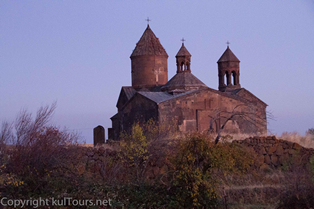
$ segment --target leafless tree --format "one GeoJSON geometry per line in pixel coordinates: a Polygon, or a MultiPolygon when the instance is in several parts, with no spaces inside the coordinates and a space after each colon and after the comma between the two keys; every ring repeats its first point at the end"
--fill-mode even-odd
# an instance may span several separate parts
{"type": "MultiPolygon", "coordinates": [[[[49,124],[51,118],[56,107],[56,102],[49,106],[44,106],[39,109],[33,118],[32,114],[24,110],[19,113],[16,119],[13,123],[4,122],[0,130],[0,135],[1,155],[5,156],[5,169],[1,171],[7,175],[13,174],[18,178],[29,183],[28,187],[22,187],[33,191],[38,191],[46,188],[47,179],[51,174],[62,176],[66,174],[69,175],[76,169],[68,169],[71,168],[75,168],[78,163],[79,147],[73,145],[76,145],[79,138],[77,134],[69,132],[66,130],[61,130],[57,127],[49,124]]],[[[0,160],[4,160],[1,156],[0,160]]]]}
{"type": "Polygon", "coordinates": [[[25,145],[30,144],[33,142],[34,138],[34,134],[39,132],[43,127],[45,127],[51,118],[56,107],[56,102],[54,102],[50,107],[48,106],[40,107],[38,111],[34,120],[32,118],[32,114],[27,112],[26,110],[22,110],[18,116],[15,122],[15,128],[16,134],[14,144],[19,145],[25,145]]]}
{"type": "Polygon", "coordinates": [[[216,131],[217,135],[215,139],[215,144],[217,144],[218,143],[222,133],[228,122],[231,121],[235,120],[236,118],[240,118],[247,122],[249,124],[255,127],[261,126],[266,124],[267,120],[268,119],[265,118],[272,119],[273,117],[271,113],[267,112],[266,113],[267,117],[266,118],[262,116],[258,115],[255,111],[248,111],[247,109],[247,105],[245,104],[239,104],[241,105],[237,105],[231,110],[233,111],[228,111],[219,109],[215,109],[213,114],[208,116],[210,118],[210,122],[209,126],[208,133],[213,133],[215,132],[214,123],[215,125],[218,121],[222,121],[222,122],[219,126],[216,131]]]}

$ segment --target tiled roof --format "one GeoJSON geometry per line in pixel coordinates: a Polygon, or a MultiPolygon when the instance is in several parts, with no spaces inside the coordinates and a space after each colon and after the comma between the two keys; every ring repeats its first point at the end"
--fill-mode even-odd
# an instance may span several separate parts
{"type": "Polygon", "coordinates": [[[140,92],[142,91],[136,92],[139,94],[153,101],[158,104],[165,101],[176,98],[198,91],[199,90],[192,90],[181,94],[173,95],[166,92],[140,92]]]}
{"type": "Polygon", "coordinates": [[[139,91],[138,93],[157,103],[157,104],[159,103],[167,100],[173,98],[173,95],[170,94],[165,92],[147,92],[139,91]]]}
{"type": "Polygon", "coordinates": [[[238,88],[240,89],[236,89],[231,92],[232,93],[236,95],[237,93],[243,89],[244,88],[238,88]]]}
{"type": "Polygon", "coordinates": [[[229,45],[223,54],[218,61],[219,62],[240,62],[239,59],[233,54],[234,53],[230,50],[229,45]]]}
{"type": "MultiPolygon", "coordinates": [[[[207,87],[206,88],[193,90],[187,91],[183,93],[173,95],[166,92],[158,92],[142,91],[138,91],[137,93],[151,100],[157,104],[164,102],[168,100],[178,98],[193,93],[205,91],[209,91],[220,95],[223,96],[235,99],[241,101],[245,103],[249,102],[251,102],[246,99],[236,94],[239,92],[245,90],[243,88],[238,91],[231,92],[225,93],[227,92],[223,92],[207,87]]],[[[265,104],[264,102],[260,100],[261,102],[265,104]]]]}
{"type": "Polygon", "coordinates": [[[159,41],[159,40],[155,35],[148,25],[142,36],[136,45],[136,46],[131,55],[131,57],[135,56],[148,55],[159,55],[168,56],[165,50],[159,41]]]}
{"type": "Polygon", "coordinates": [[[176,56],[176,57],[183,56],[191,56],[191,55],[184,45],[184,43],[182,43],[182,45],[176,56]]]}
{"type": "Polygon", "coordinates": [[[126,95],[128,99],[128,100],[132,98],[136,92],[136,91],[133,87],[129,86],[126,86],[122,87],[122,88],[126,95]]]}
{"type": "Polygon", "coordinates": [[[184,89],[189,90],[189,88],[196,88],[207,87],[206,85],[191,73],[189,72],[180,72],[182,73],[178,73],[167,82],[162,88],[164,90],[165,90],[184,89]]]}

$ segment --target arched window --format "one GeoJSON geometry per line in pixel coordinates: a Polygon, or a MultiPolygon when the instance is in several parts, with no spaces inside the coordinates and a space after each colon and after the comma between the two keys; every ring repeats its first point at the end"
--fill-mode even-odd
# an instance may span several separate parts
{"type": "Polygon", "coordinates": [[[229,74],[227,70],[225,73],[225,74],[224,78],[225,76],[224,83],[226,85],[228,85],[228,76],[229,74]]]}
{"type": "Polygon", "coordinates": [[[184,62],[181,62],[181,71],[184,71],[184,62]]]}
{"type": "Polygon", "coordinates": [[[233,80],[233,85],[237,85],[237,76],[235,71],[232,72],[233,80]]]}

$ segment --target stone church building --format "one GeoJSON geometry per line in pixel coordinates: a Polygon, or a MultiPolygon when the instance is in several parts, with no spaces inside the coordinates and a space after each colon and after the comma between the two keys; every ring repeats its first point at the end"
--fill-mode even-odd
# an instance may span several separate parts
{"type": "Polygon", "coordinates": [[[131,61],[132,86],[122,86],[117,104],[118,113],[111,117],[113,127],[108,130],[109,139],[118,139],[121,131],[128,131],[135,122],[145,122],[152,119],[159,123],[171,125],[170,122],[175,121],[176,130],[182,133],[197,131],[211,131],[216,132],[221,129],[226,133],[239,133],[262,134],[266,133],[267,128],[266,117],[266,109],[267,105],[249,91],[241,87],[240,82],[240,77],[239,60],[233,53],[228,46],[218,61],[218,73],[219,85],[217,90],[208,87],[200,80],[192,74],[191,61],[191,55],[183,43],[176,56],[176,74],[168,81],[168,65],[167,63],[168,55],[158,39],[148,25],[130,57],[131,61]]]}

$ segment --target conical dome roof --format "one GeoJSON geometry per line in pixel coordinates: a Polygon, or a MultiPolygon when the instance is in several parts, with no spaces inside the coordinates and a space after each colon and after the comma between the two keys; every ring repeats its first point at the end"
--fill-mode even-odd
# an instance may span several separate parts
{"type": "Polygon", "coordinates": [[[191,73],[181,72],[183,73],[178,73],[167,82],[162,88],[163,91],[171,91],[176,89],[183,90],[193,90],[202,88],[207,86],[201,81],[191,73]]]}
{"type": "Polygon", "coordinates": [[[184,45],[184,43],[182,43],[182,45],[176,56],[176,57],[183,56],[191,56],[191,55],[184,45]]]}
{"type": "Polygon", "coordinates": [[[223,54],[218,61],[219,62],[240,62],[239,59],[233,54],[234,53],[230,50],[229,45],[223,54]]]}
{"type": "Polygon", "coordinates": [[[131,57],[135,56],[148,55],[156,55],[167,56],[168,58],[168,55],[163,47],[159,41],[159,40],[155,35],[148,25],[142,36],[136,45],[136,46],[131,55],[131,57]]]}

